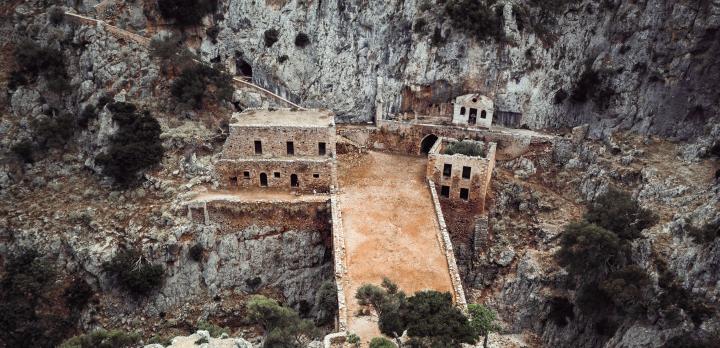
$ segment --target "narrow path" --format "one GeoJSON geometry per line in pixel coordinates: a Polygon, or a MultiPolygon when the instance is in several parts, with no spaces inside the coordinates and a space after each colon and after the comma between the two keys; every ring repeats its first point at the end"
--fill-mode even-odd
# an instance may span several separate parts
{"type": "MultiPolygon", "coordinates": [[[[116,27],[104,21],[73,13],[66,12],[65,15],[68,19],[87,25],[101,25],[109,32],[115,36],[118,37],[135,42],[144,47],[149,47],[150,39],[127,30],[116,27]]],[[[254,89],[272,98],[293,108],[304,109],[300,106],[292,102],[285,98],[257,85],[245,80],[247,77],[232,77],[234,84],[254,89]]],[[[197,59],[193,59],[196,63],[201,64],[208,65],[208,64],[197,59]]]]}
{"type": "Polygon", "coordinates": [[[345,279],[345,296],[347,300],[348,330],[358,335],[366,342],[372,338],[380,335],[377,325],[377,318],[366,316],[355,316],[359,307],[354,295],[358,288],[365,283],[379,284],[385,276],[397,283],[402,290],[409,294],[426,289],[453,292],[452,283],[448,267],[448,261],[438,238],[439,225],[430,192],[425,179],[426,159],[415,157],[370,152],[360,158],[344,161],[340,157],[339,166],[339,205],[342,215],[345,237],[347,268],[345,279]]]}

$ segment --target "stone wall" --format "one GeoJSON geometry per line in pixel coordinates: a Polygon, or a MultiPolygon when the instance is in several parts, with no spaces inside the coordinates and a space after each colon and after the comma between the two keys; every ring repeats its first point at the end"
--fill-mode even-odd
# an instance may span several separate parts
{"type": "Polygon", "coordinates": [[[427,173],[427,177],[437,184],[436,189],[441,190],[440,200],[448,199],[458,202],[465,202],[476,207],[476,211],[480,212],[484,211],[486,193],[489,186],[495,164],[496,143],[484,143],[485,149],[485,157],[475,156],[469,156],[461,154],[447,155],[442,153],[444,146],[448,141],[446,138],[439,138],[431,150],[428,156],[427,173]],[[460,199],[460,192],[463,188],[469,190],[469,195],[467,200],[460,199]],[[463,167],[470,167],[470,178],[462,178],[463,167]],[[446,176],[443,172],[444,166],[449,163],[452,167],[450,175],[446,176]],[[449,186],[449,197],[443,197],[441,187],[444,186],[449,186]]]}
{"type": "Polygon", "coordinates": [[[379,120],[377,129],[369,131],[368,144],[369,148],[413,155],[420,154],[420,144],[425,137],[432,134],[438,137],[444,137],[460,139],[469,139],[487,142],[493,142],[497,144],[497,150],[496,155],[501,158],[514,158],[528,151],[533,144],[553,143],[555,137],[540,135],[535,133],[493,129],[477,129],[455,126],[424,124],[386,120],[379,120]]]}
{"type": "Polygon", "coordinates": [[[459,273],[451,240],[446,226],[439,199],[435,188],[435,184],[432,180],[428,179],[428,184],[433,202],[439,225],[438,237],[440,246],[442,247],[447,259],[450,276],[454,292],[453,295],[456,305],[465,310],[467,309],[467,303],[461,277],[459,273]]]}
{"type": "Polygon", "coordinates": [[[232,190],[238,189],[257,188],[261,187],[261,176],[264,172],[267,177],[267,187],[293,190],[304,193],[327,193],[332,191],[334,179],[336,175],[336,160],[332,158],[322,159],[302,159],[262,159],[220,160],[215,165],[215,174],[222,188],[232,190]],[[297,177],[297,187],[291,187],[291,177],[294,173],[297,177]]]}
{"type": "Polygon", "coordinates": [[[300,158],[304,156],[331,158],[335,156],[335,127],[329,127],[255,127],[231,126],[230,133],[224,145],[222,157],[226,159],[257,158],[290,157],[296,157],[300,158]],[[262,147],[262,155],[255,153],[255,141],[261,141],[262,147]],[[294,155],[287,155],[287,145],[289,141],[293,141],[294,155]],[[319,155],[319,143],[325,143],[325,155],[319,155]]]}
{"type": "Polygon", "coordinates": [[[336,331],[343,333],[347,330],[347,326],[348,312],[345,295],[345,276],[347,271],[346,264],[346,260],[344,231],[342,222],[341,211],[338,205],[337,199],[334,195],[331,199],[331,210],[334,254],[334,266],[336,287],[337,291],[338,309],[336,331]]]}

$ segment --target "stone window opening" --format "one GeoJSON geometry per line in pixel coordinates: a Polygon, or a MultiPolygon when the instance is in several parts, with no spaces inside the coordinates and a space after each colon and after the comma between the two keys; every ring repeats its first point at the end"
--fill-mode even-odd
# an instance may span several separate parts
{"type": "Polygon", "coordinates": [[[466,109],[464,106],[460,108],[460,115],[465,115],[466,111],[466,109]]]}
{"type": "Polygon", "coordinates": [[[254,142],[255,154],[262,154],[262,145],[261,141],[257,140],[255,141],[254,142]]]}
{"type": "Polygon", "coordinates": [[[290,181],[290,186],[293,187],[299,187],[299,185],[298,176],[295,174],[291,174],[290,181]]]}
{"type": "Polygon", "coordinates": [[[268,181],[267,174],[265,173],[261,173],[260,176],[260,186],[265,187],[269,186],[268,185],[268,181]]]}
{"type": "Polygon", "coordinates": [[[319,142],[318,145],[318,151],[320,156],[326,155],[326,143],[324,142],[319,142]]]}
{"type": "Polygon", "coordinates": [[[448,198],[450,194],[450,187],[448,186],[442,185],[440,195],[443,197],[448,198]]]}
{"type": "Polygon", "coordinates": [[[250,177],[250,173],[249,171],[245,171],[243,172],[243,176],[245,179],[249,179],[250,177]]]}
{"type": "Polygon", "coordinates": [[[320,174],[318,173],[313,173],[313,178],[319,178],[320,176],[320,174]]]}
{"type": "Polygon", "coordinates": [[[465,166],[463,166],[462,173],[462,178],[465,179],[469,179],[471,176],[471,167],[465,166]]]}
{"type": "Polygon", "coordinates": [[[292,141],[288,141],[287,144],[287,155],[294,155],[294,143],[292,141]]]}
{"type": "Polygon", "coordinates": [[[238,177],[236,176],[234,176],[229,178],[230,180],[230,185],[233,186],[237,186],[238,184],[238,177]]]}
{"type": "Polygon", "coordinates": [[[477,109],[475,108],[470,108],[468,122],[468,124],[472,125],[476,124],[477,116],[477,109]]]}
{"type": "Polygon", "coordinates": [[[462,200],[466,200],[466,202],[469,198],[469,189],[465,188],[461,188],[460,191],[460,195],[459,195],[462,200]]]}
{"type": "Polygon", "coordinates": [[[276,178],[280,178],[280,172],[274,172],[274,177],[276,178]]]}
{"type": "Polygon", "coordinates": [[[481,113],[481,119],[486,119],[487,115],[486,111],[484,110],[482,110],[481,113]]]}
{"type": "Polygon", "coordinates": [[[452,170],[452,166],[453,165],[445,163],[443,167],[443,176],[446,177],[450,177],[451,175],[452,170]]]}

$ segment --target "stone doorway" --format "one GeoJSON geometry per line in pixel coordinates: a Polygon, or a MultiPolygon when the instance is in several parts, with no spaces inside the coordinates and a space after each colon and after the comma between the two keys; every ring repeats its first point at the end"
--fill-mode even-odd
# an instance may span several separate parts
{"type": "Polygon", "coordinates": [[[299,187],[299,185],[298,176],[296,174],[292,174],[290,178],[291,179],[290,186],[293,187],[299,187]]]}
{"type": "Polygon", "coordinates": [[[268,186],[268,182],[267,175],[266,173],[261,173],[260,176],[260,186],[262,187],[266,187],[268,186]]]}

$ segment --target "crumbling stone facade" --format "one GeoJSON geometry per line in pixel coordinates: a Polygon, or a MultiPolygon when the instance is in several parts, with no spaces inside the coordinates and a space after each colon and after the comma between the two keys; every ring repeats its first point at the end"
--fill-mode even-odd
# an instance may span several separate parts
{"type": "Polygon", "coordinates": [[[439,137],[428,154],[427,177],[435,183],[440,199],[451,200],[457,202],[465,202],[475,208],[477,212],[483,212],[485,208],[485,199],[495,163],[496,144],[469,140],[464,141],[479,145],[483,150],[483,154],[479,156],[470,156],[462,154],[445,155],[445,149],[450,144],[458,141],[455,139],[439,137]]]}
{"type": "Polygon", "coordinates": [[[336,173],[336,134],[333,114],[326,110],[302,110],[282,109],[280,110],[252,110],[241,113],[234,114],[230,128],[230,133],[225,143],[221,159],[216,164],[216,173],[223,188],[231,190],[256,187],[281,188],[304,193],[318,192],[323,193],[331,191],[336,173]]]}

